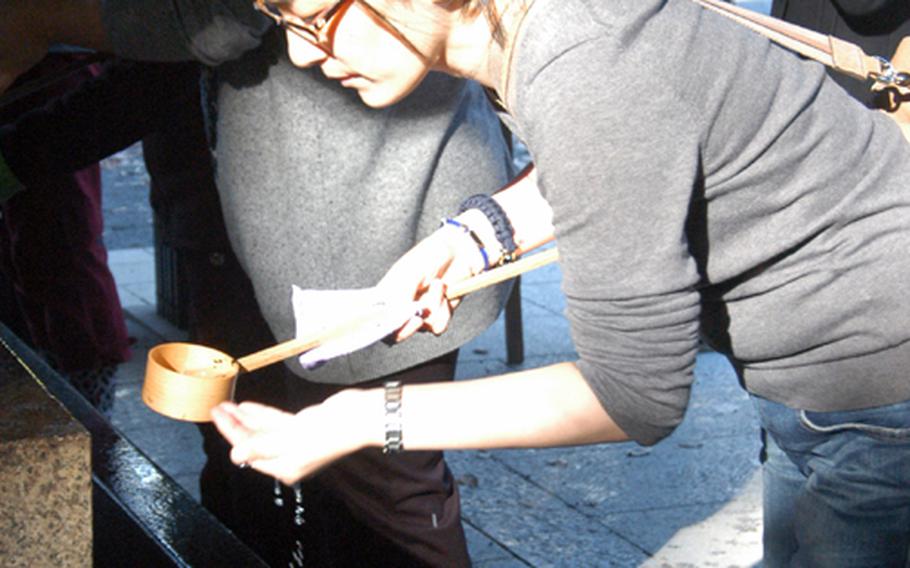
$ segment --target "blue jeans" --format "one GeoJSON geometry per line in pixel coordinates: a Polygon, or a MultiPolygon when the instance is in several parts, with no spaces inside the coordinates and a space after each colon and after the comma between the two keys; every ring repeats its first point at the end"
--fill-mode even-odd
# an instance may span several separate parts
{"type": "Polygon", "coordinates": [[[784,566],[874,568],[907,566],[910,543],[910,402],[863,410],[839,412],[814,412],[790,408],[752,395],[764,431],[765,445],[763,454],[764,510],[764,566],[774,568],[784,566]]]}

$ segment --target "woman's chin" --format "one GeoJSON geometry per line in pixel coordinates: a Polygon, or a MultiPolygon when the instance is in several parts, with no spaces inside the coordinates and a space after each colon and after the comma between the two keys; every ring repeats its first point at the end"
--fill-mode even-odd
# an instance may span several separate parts
{"type": "Polygon", "coordinates": [[[378,91],[374,89],[364,89],[358,90],[358,94],[364,104],[372,108],[384,108],[392,105],[404,98],[405,94],[398,94],[378,91]]]}
{"type": "Polygon", "coordinates": [[[387,107],[399,102],[407,96],[416,88],[419,83],[409,84],[405,86],[400,84],[375,82],[368,85],[358,86],[351,85],[352,88],[356,88],[357,92],[363,103],[372,108],[382,108],[387,107]]]}

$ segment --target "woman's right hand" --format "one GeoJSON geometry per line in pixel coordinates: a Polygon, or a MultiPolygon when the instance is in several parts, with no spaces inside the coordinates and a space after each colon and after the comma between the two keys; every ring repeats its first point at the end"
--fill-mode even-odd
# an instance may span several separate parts
{"type": "Polygon", "coordinates": [[[458,305],[458,300],[449,300],[445,294],[447,285],[468,278],[482,269],[482,259],[475,245],[468,236],[455,229],[443,227],[421,241],[396,261],[376,287],[386,290],[388,297],[403,301],[417,302],[418,306],[414,316],[394,335],[395,341],[402,341],[422,329],[438,335],[445,331],[451,318],[452,310],[458,305]]]}

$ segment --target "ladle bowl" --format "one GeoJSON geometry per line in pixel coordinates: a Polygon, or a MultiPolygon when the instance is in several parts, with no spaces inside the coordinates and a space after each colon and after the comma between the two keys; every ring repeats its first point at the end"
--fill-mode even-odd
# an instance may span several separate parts
{"type": "Polygon", "coordinates": [[[150,408],[161,414],[175,419],[194,422],[211,421],[211,410],[221,402],[232,400],[236,379],[239,373],[239,365],[232,357],[215,349],[200,345],[176,342],[162,344],[154,347],[149,351],[142,393],[142,399],[150,408]]]}

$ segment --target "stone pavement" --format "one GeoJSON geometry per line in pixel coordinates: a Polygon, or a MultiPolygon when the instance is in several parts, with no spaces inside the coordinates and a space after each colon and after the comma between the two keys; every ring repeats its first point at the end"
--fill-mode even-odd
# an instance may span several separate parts
{"type": "MultiPolygon", "coordinates": [[[[447,456],[462,491],[464,523],[469,534],[470,552],[476,566],[486,568],[529,566],[754,566],[760,561],[760,478],[757,474],[758,433],[752,409],[725,359],[711,352],[700,354],[690,409],[682,426],[670,437],[651,449],[627,444],[539,450],[473,451],[451,452],[447,456]]],[[[156,315],[153,249],[143,247],[111,249],[110,260],[127,313],[129,330],[136,339],[133,361],[120,367],[113,424],[198,499],[197,477],[203,461],[200,438],[194,425],[158,416],[141,403],[140,392],[147,350],[157,343],[182,339],[184,334],[156,315]]],[[[570,359],[574,353],[563,312],[559,267],[549,266],[522,277],[525,363],[513,368],[506,364],[503,320],[461,350],[458,376],[464,379],[570,359]]]]}

